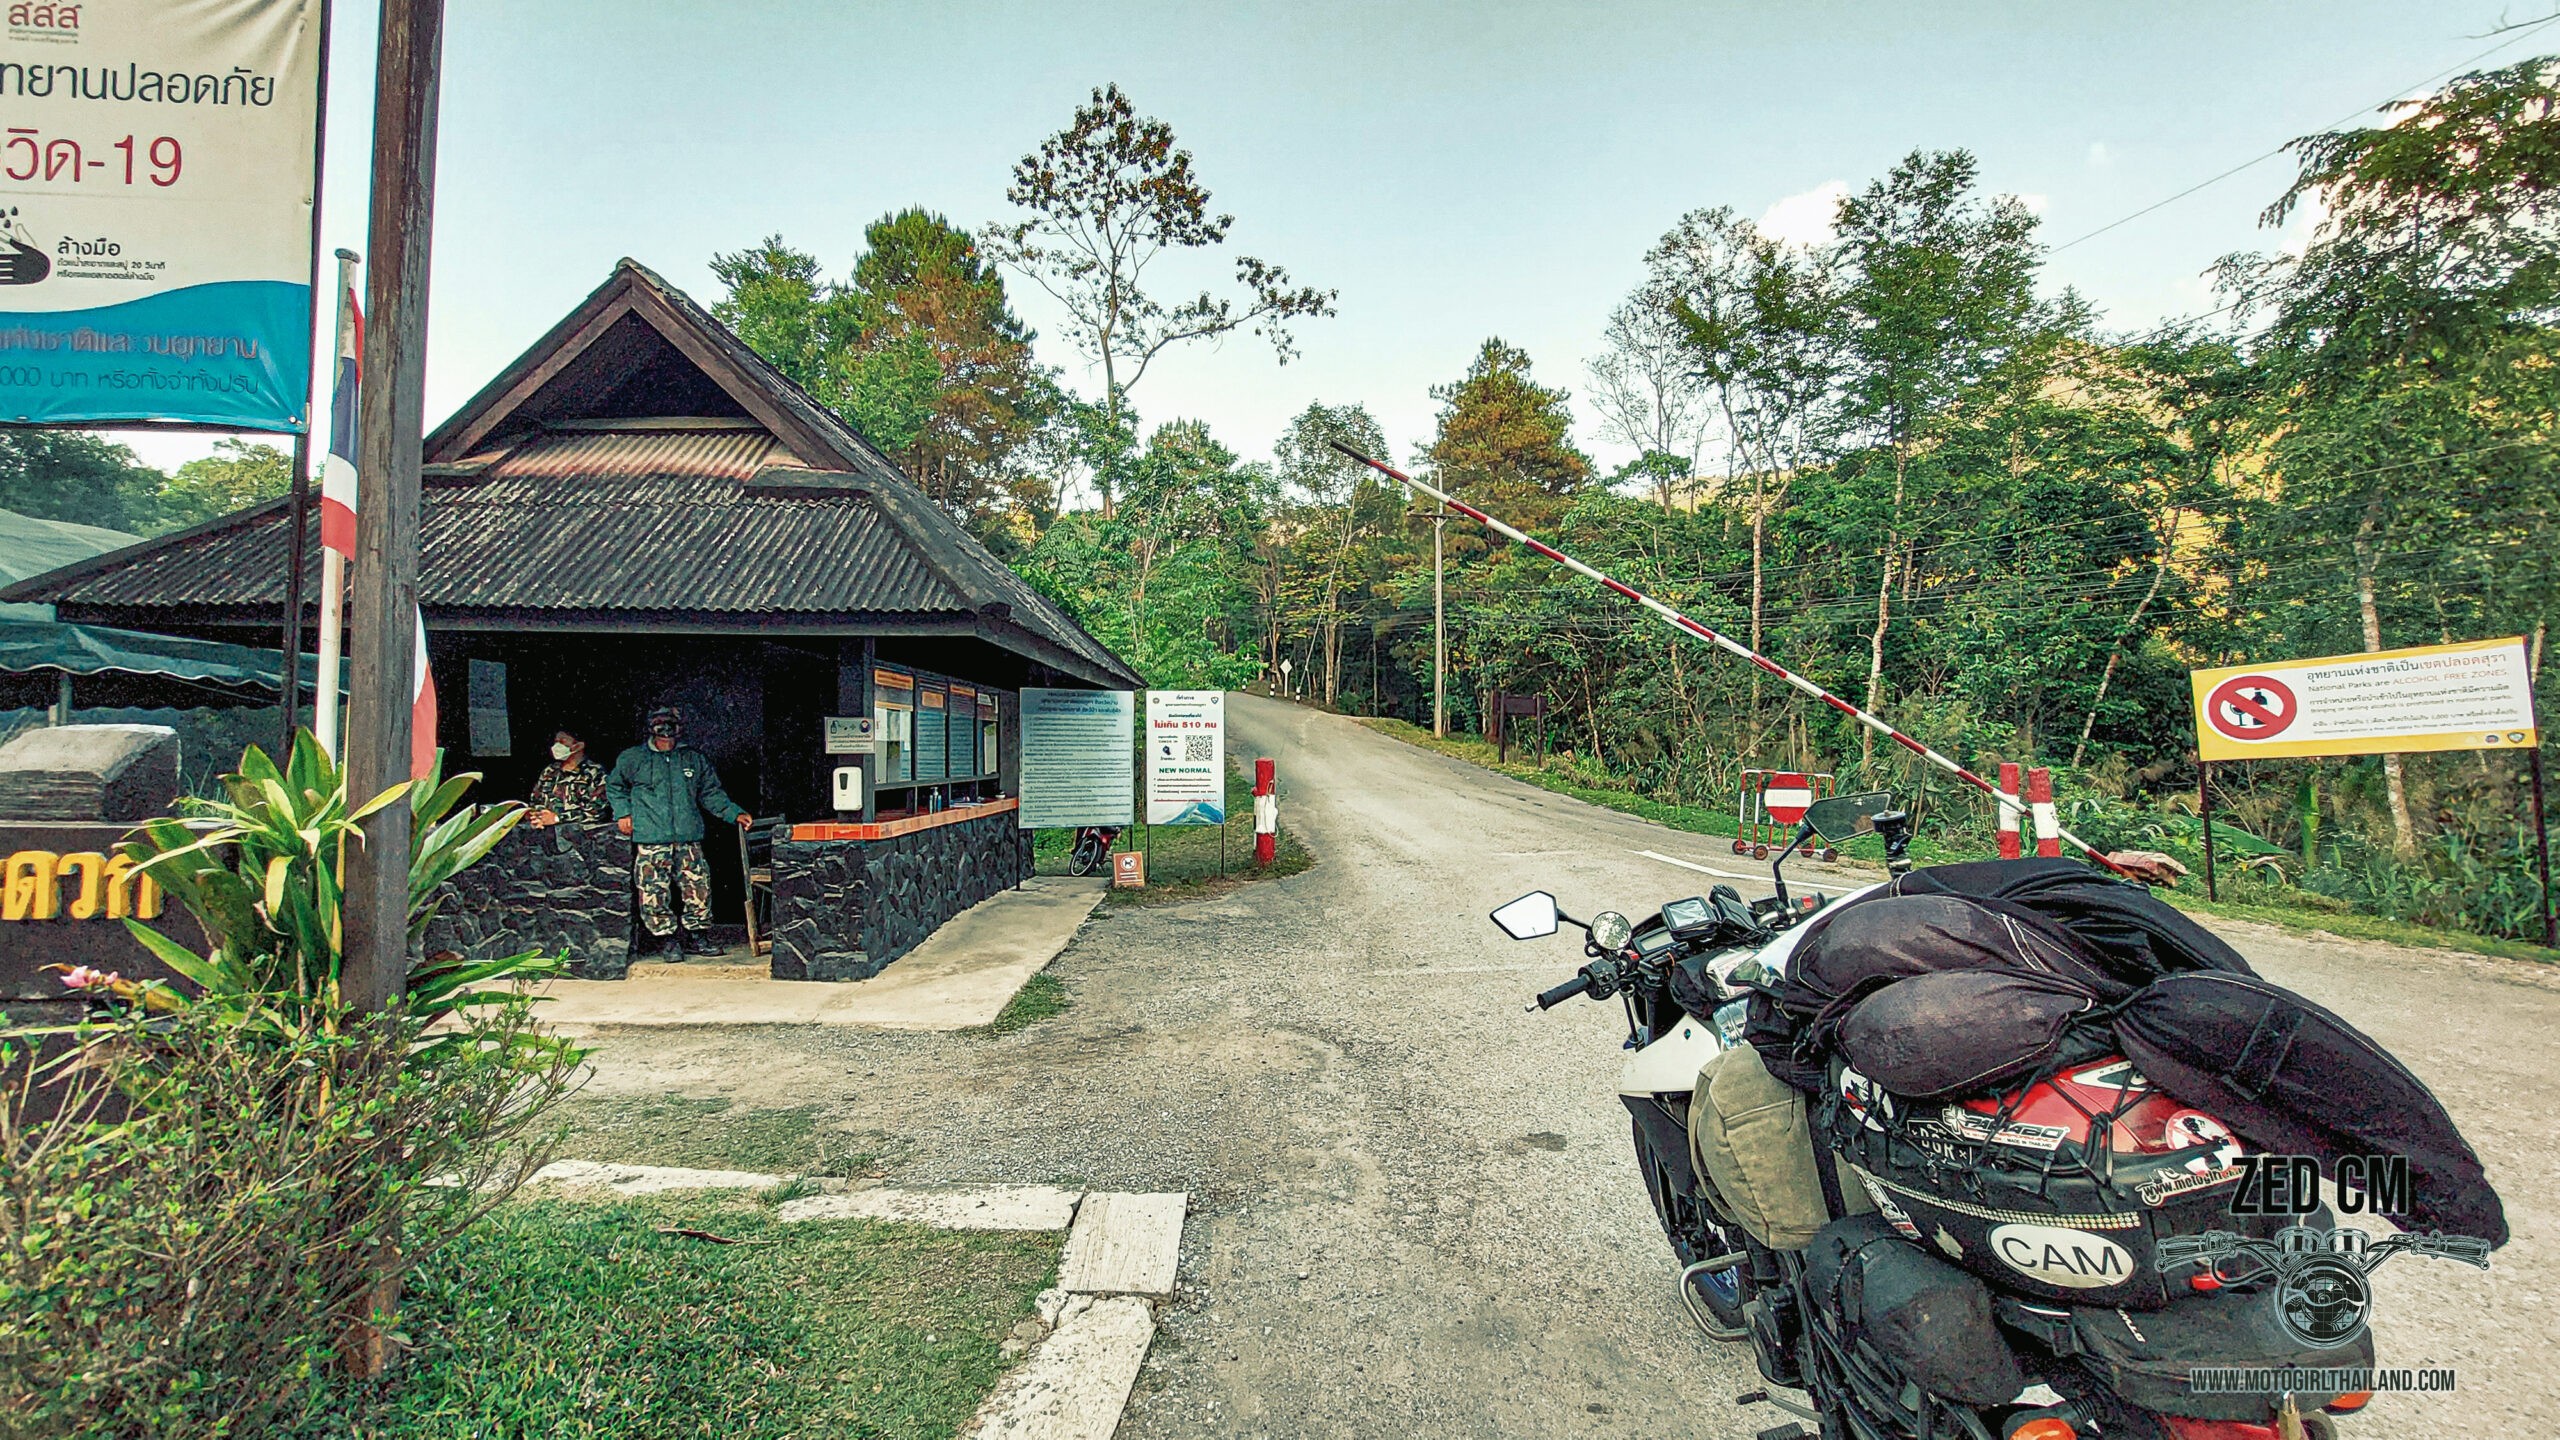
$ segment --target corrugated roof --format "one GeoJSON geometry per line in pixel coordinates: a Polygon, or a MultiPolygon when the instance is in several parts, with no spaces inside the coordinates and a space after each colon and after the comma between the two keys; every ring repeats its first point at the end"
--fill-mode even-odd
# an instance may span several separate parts
{"type": "MultiPolygon", "coordinates": [[[[428,438],[422,512],[421,595],[432,628],[440,611],[666,612],[804,617],[972,613],[993,641],[1040,654],[1098,684],[1137,685],[1128,667],[975,540],[845,422],[772,367],[694,301],[636,262],[622,261],[611,278],[428,438]],[[755,418],[579,418],[552,402],[521,409],[583,354],[588,375],[643,364],[597,339],[636,317],[668,339],[654,364],[677,352],[718,390],[691,390],[755,418]]],[[[203,611],[281,605],[287,544],[282,502],[272,502],[119,554],[75,565],[0,592],[1,597],[134,612],[166,612],[156,623],[203,621],[203,611]]]]}

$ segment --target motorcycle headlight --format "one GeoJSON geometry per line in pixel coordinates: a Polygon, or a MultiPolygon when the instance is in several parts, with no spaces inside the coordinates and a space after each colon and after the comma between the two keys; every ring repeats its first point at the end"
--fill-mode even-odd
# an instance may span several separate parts
{"type": "Polygon", "coordinates": [[[1604,952],[1614,954],[1624,949],[1632,936],[1632,922],[1625,916],[1616,912],[1602,911],[1590,922],[1590,936],[1592,943],[1604,952]]]}

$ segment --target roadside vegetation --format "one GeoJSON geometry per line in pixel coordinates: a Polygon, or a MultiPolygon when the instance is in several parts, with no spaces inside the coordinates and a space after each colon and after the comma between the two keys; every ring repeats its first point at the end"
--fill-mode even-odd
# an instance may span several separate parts
{"type": "MultiPolygon", "coordinates": [[[[779,241],[721,260],[729,315],[753,343],[897,449],[990,544],[1158,687],[1265,687],[1363,717],[1426,718],[1433,648],[1430,508],[1328,448],[1337,439],[1423,475],[1781,659],[1979,769],[2003,760],[2055,767],[2081,832],[2199,860],[2190,668],[2521,634],[2538,670],[2560,596],[2560,222],[2547,172],[2560,132],[2554,56],[2460,78],[2357,126],[2296,141],[2291,183],[2269,189],[2259,250],[2225,260],[2207,313],[2136,331],[2112,324],[2048,273],[2049,240],[2026,201],[1986,190],[1973,154],[1921,147],[1844,195],[1821,238],[1781,240],[1711,195],[1660,236],[1577,391],[1497,336],[1438,388],[1433,433],[1398,446],[1359,403],[1311,403],[1265,459],[1243,455],[1192,420],[1140,421],[1140,382],[1201,340],[1253,325],[1287,357],[1293,327],[1320,323],[1336,299],[1234,255],[1194,158],[1118,89],[1102,90],[1015,168],[1011,215],[972,234],[938,217],[886,216],[840,282],[779,241]],[[1057,291],[1079,318],[1061,337],[1103,380],[1091,399],[1039,364],[1004,295],[1008,279],[1057,291]],[[1235,263],[1235,287],[1179,303],[1153,295],[1098,234],[1177,264],[1235,263]],[[1608,470],[1576,433],[1638,457],[1608,470]]],[[[1989,810],[1896,748],[1462,520],[1445,529],[1451,724],[1478,734],[1497,692],[1546,696],[1560,775],[1712,827],[1750,767],[1803,768],[1904,795],[1950,853],[1988,844],[1989,810]]],[[[2525,756],[2455,754],[2229,765],[2215,778],[2227,879],[2244,899],[2512,939],[2539,932],[2540,883],[2526,838],[2525,756]]],[[[1182,866],[1190,841],[1158,853],[1158,875],[1182,866]]]]}
{"type": "Polygon", "coordinates": [[[771,1108],[740,1107],[727,1098],[673,1095],[596,1097],[580,1094],[563,1101],[552,1116],[561,1128],[555,1153],[579,1160],[846,1178],[872,1170],[877,1138],[857,1136],[824,1125],[817,1105],[771,1108]]]}

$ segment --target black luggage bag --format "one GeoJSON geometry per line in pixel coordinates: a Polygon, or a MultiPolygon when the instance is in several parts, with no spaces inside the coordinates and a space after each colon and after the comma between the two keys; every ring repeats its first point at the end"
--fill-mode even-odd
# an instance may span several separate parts
{"type": "Polygon", "coordinates": [[[1867,1213],[1832,1222],[1817,1233],[1805,1256],[1811,1298],[1838,1319],[1852,1341],[1866,1342],[1927,1391],[1959,1404],[1981,1406],[2004,1404],[2017,1396],[2027,1382],[2012,1347],[1994,1320],[1992,1294],[1978,1278],[1910,1245],[1878,1216],[1867,1213]]]}

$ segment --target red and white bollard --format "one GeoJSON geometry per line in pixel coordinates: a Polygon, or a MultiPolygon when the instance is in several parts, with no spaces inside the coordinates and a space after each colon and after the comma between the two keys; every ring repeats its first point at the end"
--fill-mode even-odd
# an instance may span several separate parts
{"type": "Polygon", "coordinates": [[[1270,866],[1276,859],[1276,764],[1270,757],[1258,757],[1255,766],[1254,812],[1255,834],[1255,860],[1257,865],[1270,866]]]}
{"type": "Polygon", "coordinates": [[[2013,762],[2003,762],[1999,765],[1996,798],[1998,825],[1997,839],[1999,859],[2010,860],[2021,858],[2022,852],[2020,827],[2023,811],[2019,794],[2021,766],[2013,762]]]}
{"type": "Polygon", "coordinates": [[[2027,778],[2027,797],[2035,828],[2037,856],[2041,858],[2058,858],[2061,853],[2059,820],[2053,797],[2051,770],[2043,766],[2030,769],[2027,778]]]}

